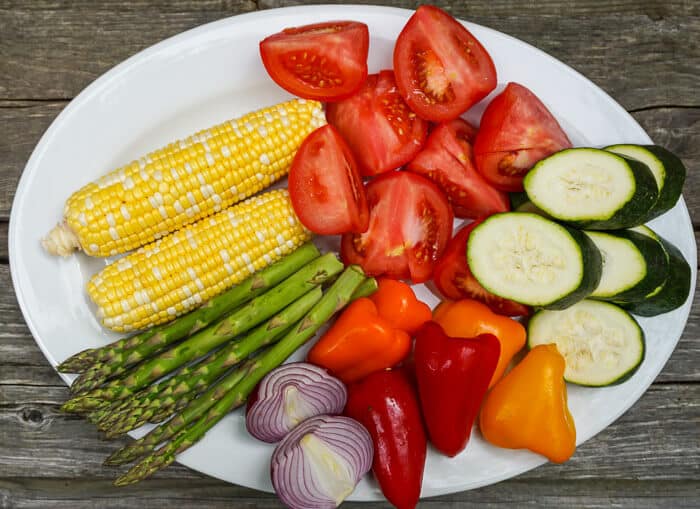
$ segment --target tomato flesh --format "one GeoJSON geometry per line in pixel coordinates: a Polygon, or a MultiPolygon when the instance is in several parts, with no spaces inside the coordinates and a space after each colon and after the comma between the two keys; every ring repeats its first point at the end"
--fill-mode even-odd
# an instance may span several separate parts
{"type": "Polygon", "coordinates": [[[331,125],[325,125],[312,132],[303,142],[295,155],[288,177],[288,188],[293,208],[302,224],[314,233],[330,235],[351,232],[362,233],[368,228],[369,212],[363,186],[351,151],[338,132],[331,125]]]}
{"type": "Polygon", "coordinates": [[[416,116],[408,107],[397,90],[393,72],[385,70],[367,77],[365,84],[358,93],[343,101],[328,104],[326,114],[329,123],[335,126],[348,143],[356,157],[361,174],[365,176],[374,176],[398,168],[412,159],[420,150],[427,136],[428,123],[416,116]]]}
{"type": "Polygon", "coordinates": [[[436,185],[426,178],[407,172],[393,172],[371,180],[366,189],[370,213],[369,226],[366,232],[359,234],[344,234],[341,241],[341,257],[345,263],[360,264],[368,274],[375,276],[382,275],[398,279],[410,279],[417,284],[431,278],[435,262],[443,253],[451,234],[453,215],[446,197],[436,185]]]}
{"type": "Polygon", "coordinates": [[[456,118],[490,93],[497,85],[496,69],[489,54],[476,38],[458,21],[445,11],[433,6],[420,6],[411,17],[400,34],[395,45],[393,59],[399,91],[410,107],[422,118],[436,122],[443,122],[456,118]]]}
{"type": "Polygon", "coordinates": [[[487,291],[476,279],[472,274],[467,263],[466,251],[469,234],[483,219],[473,222],[461,228],[449,242],[442,257],[435,264],[433,280],[439,291],[445,298],[455,300],[466,298],[476,299],[488,305],[490,309],[496,313],[508,316],[521,316],[530,314],[530,308],[519,303],[499,297],[487,291]]]}
{"type": "Polygon", "coordinates": [[[289,92],[302,98],[324,101],[336,101],[350,96],[361,87],[367,75],[367,60],[369,45],[369,34],[367,26],[363,23],[351,21],[334,21],[289,28],[265,38],[260,44],[260,51],[263,63],[270,77],[281,87],[289,92]]]}
{"type": "Polygon", "coordinates": [[[491,101],[484,112],[474,146],[474,152],[477,169],[492,185],[504,191],[517,192],[523,190],[522,183],[524,177],[536,162],[558,151],[572,146],[571,142],[559,124],[543,103],[528,88],[516,83],[509,83],[503,91],[491,101]]]}
{"type": "Polygon", "coordinates": [[[449,122],[440,124],[431,132],[422,150],[407,166],[407,170],[426,176],[435,182],[446,194],[452,206],[455,216],[463,218],[473,218],[484,217],[494,213],[508,211],[510,208],[507,194],[494,188],[477,171],[473,159],[472,146],[477,130],[463,119],[456,119],[449,122]]]}

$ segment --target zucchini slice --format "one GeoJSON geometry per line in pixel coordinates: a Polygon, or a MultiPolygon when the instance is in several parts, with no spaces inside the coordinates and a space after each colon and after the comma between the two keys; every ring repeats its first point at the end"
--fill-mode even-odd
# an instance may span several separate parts
{"type": "Polygon", "coordinates": [[[467,251],[468,265],[480,284],[494,294],[523,304],[551,309],[563,309],[588,296],[599,284],[602,266],[600,253],[591,240],[582,232],[532,213],[516,212],[493,214],[470,233],[467,251]]]}
{"type": "Polygon", "coordinates": [[[654,234],[663,247],[668,257],[668,275],[664,284],[658,287],[647,295],[643,300],[636,302],[619,303],[624,308],[637,316],[651,317],[671,311],[683,305],[686,301],[690,293],[691,279],[691,268],[678,248],[668,241],[654,234]]]}
{"type": "Polygon", "coordinates": [[[648,213],[646,221],[652,220],[674,207],[681,195],[686,176],[686,169],[681,160],[674,154],[662,147],[654,145],[619,144],[606,147],[604,149],[639,161],[648,166],[655,178],[659,191],[659,196],[655,204],[648,213]]]}
{"type": "Polygon", "coordinates": [[[578,227],[593,230],[607,230],[628,228],[644,223],[650,210],[657,200],[658,190],[653,174],[645,164],[604,150],[589,148],[574,148],[560,151],[538,162],[525,176],[524,187],[531,201],[550,216],[578,227]]]}
{"type": "Polygon", "coordinates": [[[590,297],[618,302],[634,302],[643,300],[649,294],[665,283],[668,273],[668,258],[664,249],[658,241],[643,234],[629,230],[622,230],[611,232],[586,232],[601,253],[603,263],[601,281],[590,297]]]}
{"type": "Polygon", "coordinates": [[[540,311],[534,314],[528,325],[528,349],[541,344],[555,343],[560,353],[564,356],[566,364],[564,375],[565,380],[573,384],[596,387],[618,384],[629,378],[640,367],[645,355],[645,340],[643,331],[634,318],[622,308],[610,303],[586,299],[562,311],[540,311]]]}

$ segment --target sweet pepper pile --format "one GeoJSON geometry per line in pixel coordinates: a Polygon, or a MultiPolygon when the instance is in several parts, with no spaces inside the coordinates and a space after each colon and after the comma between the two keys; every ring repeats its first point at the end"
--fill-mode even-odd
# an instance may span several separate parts
{"type": "Polygon", "coordinates": [[[416,507],[420,495],[428,441],[441,453],[452,458],[468,446],[474,424],[478,423],[483,437],[493,445],[506,448],[524,448],[543,455],[554,462],[564,462],[574,453],[576,437],[574,422],[567,406],[566,386],[563,379],[564,359],[553,344],[535,347],[508,371],[526,344],[526,330],[518,320],[498,314],[487,305],[471,299],[442,302],[434,311],[418,300],[409,285],[392,279],[381,279],[374,295],[354,301],[308,353],[308,361],[323,367],[348,385],[348,399],[344,413],[363,424],[372,437],[374,449],[373,473],[387,499],[399,509],[416,507]]]}

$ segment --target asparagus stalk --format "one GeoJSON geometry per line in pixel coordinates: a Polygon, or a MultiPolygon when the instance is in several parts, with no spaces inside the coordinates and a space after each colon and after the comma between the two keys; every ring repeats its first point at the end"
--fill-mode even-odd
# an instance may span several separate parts
{"type": "Polygon", "coordinates": [[[257,358],[243,379],[228,391],[195,422],[190,427],[182,429],[170,441],[154,452],[143,459],[115,481],[115,486],[123,486],[140,481],[172,463],[177,455],[183,452],[202,438],[204,434],[233,409],[241,405],[263,377],[280,364],[309,339],[336,312],[343,308],[351,299],[353,293],[364,278],[363,272],[357,266],[350,266],[341,276],[307,315],[288,333],[276,344],[272,346],[257,358]]]}
{"type": "Polygon", "coordinates": [[[188,336],[210,324],[217,319],[276,285],[320,255],[318,249],[311,243],[307,243],[280,260],[256,273],[238,285],[211,299],[199,308],[166,324],[160,325],[138,334],[117,341],[103,347],[84,350],[75,354],[64,361],[57,368],[58,372],[73,373],[82,373],[96,363],[113,363],[132,365],[171,343],[188,336]],[[130,352],[137,348],[138,352],[130,352]]]}
{"type": "Polygon", "coordinates": [[[303,317],[322,296],[321,288],[317,287],[298,299],[267,321],[256,328],[245,337],[227,345],[195,368],[146,389],[150,396],[134,394],[134,406],[124,411],[107,414],[106,418],[97,423],[99,428],[106,432],[108,438],[127,432],[149,421],[155,415],[159,417],[171,407],[170,413],[174,412],[173,407],[182,406],[181,400],[190,400],[198,393],[208,387],[229,368],[240,362],[255,351],[273,342],[283,335],[291,326],[303,317]],[[156,387],[163,385],[162,391],[156,387]],[[157,388],[153,392],[149,391],[153,387],[157,388]]]}
{"type": "MultiPolygon", "coordinates": [[[[186,405],[204,388],[213,382],[225,369],[238,362],[251,352],[274,341],[288,330],[281,326],[286,323],[288,328],[303,316],[315,302],[314,290],[286,308],[280,313],[259,327],[240,343],[232,343],[215,354],[197,369],[185,368],[175,376],[159,384],[152,385],[117,405],[100,411],[102,418],[93,420],[100,430],[107,432],[108,438],[127,432],[148,422],[159,423],[186,405]]],[[[377,288],[376,278],[366,278],[352,295],[351,300],[371,295],[377,288]]],[[[320,298],[320,288],[317,296],[320,298]]]]}
{"type": "Polygon", "coordinates": [[[94,410],[88,406],[96,399],[111,401],[128,397],[155,380],[164,376],[183,365],[206,354],[230,339],[249,330],[263,321],[269,318],[289,304],[342,270],[343,264],[330,252],[314,260],[278,285],[239,308],[231,314],[164,352],[138,365],[123,378],[115,379],[85,394],[77,396],[69,400],[61,407],[62,411],[79,413],[94,410]]]}

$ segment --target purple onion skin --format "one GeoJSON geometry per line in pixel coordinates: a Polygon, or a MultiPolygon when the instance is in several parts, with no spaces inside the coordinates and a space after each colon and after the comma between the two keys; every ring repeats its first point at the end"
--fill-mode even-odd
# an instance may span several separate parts
{"type": "Polygon", "coordinates": [[[335,500],[327,496],[321,488],[319,479],[315,476],[301,444],[302,439],[311,434],[324,443],[337,455],[345,459],[351,470],[347,479],[355,487],[360,480],[371,468],[373,457],[373,443],[368,431],[357,421],[348,417],[323,415],[308,419],[298,426],[283,439],[274,450],[271,461],[271,478],[274,489],[281,501],[291,509],[332,509],[338,506],[335,500]]]}
{"type": "Polygon", "coordinates": [[[283,364],[269,373],[260,382],[249,399],[246,414],[246,428],[251,435],[264,442],[275,443],[281,440],[296,426],[308,418],[325,414],[341,414],[347,400],[347,389],[340,380],[332,376],[323,368],[304,362],[283,364]],[[297,405],[297,412],[293,416],[286,413],[285,394],[291,388],[296,389],[301,405],[297,405]]]}

